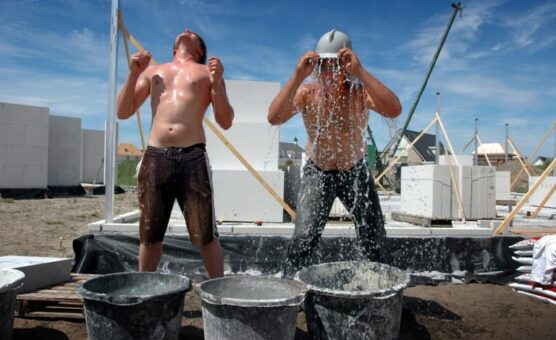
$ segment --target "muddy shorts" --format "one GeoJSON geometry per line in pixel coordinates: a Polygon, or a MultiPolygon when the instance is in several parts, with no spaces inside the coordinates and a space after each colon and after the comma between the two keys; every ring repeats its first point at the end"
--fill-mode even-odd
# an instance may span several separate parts
{"type": "Polygon", "coordinates": [[[177,201],[185,219],[191,242],[195,245],[202,245],[210,243],[218,235],[215,222],[212,185],[209,164],[204,144],[197,144],[187,147],[176,147],[160,148],[148,146],[143,157],[138,176],[137,184],[140,213],[139,229],[140,243],[145,244],[153,244],[163,240],[175,200],[177,201]]]}

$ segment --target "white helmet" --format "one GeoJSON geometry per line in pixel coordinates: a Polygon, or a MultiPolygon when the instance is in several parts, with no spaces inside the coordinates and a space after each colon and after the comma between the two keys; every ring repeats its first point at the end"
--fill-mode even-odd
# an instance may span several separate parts
{"type": "Polygon", "coordinates": [[[333,29],[322,36],[319,41],[316,48],[316,52],[318,53],[320,58],[338,58],[337,54],[340,49],[345,48],[352,49],[351,39],[344,33],[335,29],[333,29]]]}

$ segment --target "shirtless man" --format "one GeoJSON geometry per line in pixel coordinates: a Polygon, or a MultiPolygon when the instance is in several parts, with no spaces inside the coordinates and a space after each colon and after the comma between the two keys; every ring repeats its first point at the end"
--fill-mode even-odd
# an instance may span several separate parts
{"type": "Polygon", "coordinates": [[[384,222],[373,178],[365,158],[364,132],[368,123],[368,110],[373,110],[385,117],[397,117],[401,111],[401,106],[396,95],[365,69],[351,48],[351,42],[345,33],[334,30],[325,34],[320,40],[315,51],[309,51],[301,57],[293,74],[270,105],[267,119],[272,125],[283,124],[300,111],[308,136],[306,151],[309,158],[305,167],[300,189],[294,233],[289,247],[283,276],[290,278],[302,267],[308,264],[327,221],[334,199],[338,197],[353,216],[359,241],[368,260],[381,261],[381,249],[385,236],[384,222]],[[316,69],[318,77],[314,83],[303,83],[316,69]]]}
{"type": "Polygon", "coordinates": [[[223,75],[224,70],[219,58],[210,57],[206,66],[206,45],[200,36],[186,29],[176,37],[173,49],[174,56],[172,62],[160,65],[149,65],[151,54],[145,51],[139,52],[130,57],[131,70],[117,99],[118,119],[128,119],[151,94],[152,124],[149,140],[138,175],[138,193],[140,212],[140,228],[139,271],[155,271],[161,258],[163,241],[173,205],[176,198],[185,218],[191,242],[199,247],[203,263],[210,278],[223,276],[223,257],[214,217],[213,196],[208,157],[205,151],[206,138],[202,124],[206,108],[212,103],[215,120],[224,129],[231,128],[234,112],[227,97],[223,75]]]}

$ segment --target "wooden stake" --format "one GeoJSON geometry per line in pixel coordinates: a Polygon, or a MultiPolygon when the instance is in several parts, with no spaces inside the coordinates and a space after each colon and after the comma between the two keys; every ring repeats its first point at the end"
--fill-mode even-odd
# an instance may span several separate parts
{"type": "Polygon", "coordinates": [[[532,176],[530,172],[527,169],[526,164],[524,164],[524,163],[521,158],[522,158],[521,154],[518,151],[512,142],[511,138],[509,137],[508,136],[508,141],[510,145],[516,154],[517,156],[517,158],[520,163],[525,170],[528,176],[530,177],[532,176]]]}
{"type": "MultiPolygon", "coordinates": [[[[541,147],[543,145],[553,129],[556,127],[556,120],[555,120],[548,129],[545,133],[541,140],[537,145],[537,146],[534,151],[529,158],[532,161],[541,147]]],[[[510,190],[511,190],[517,181],[522,172],[523,172],[524,168],[522,167],[517,175],[514,179],[510,186],[510,190]]]]}
{"type": "MultiPolygon", "coordinates": [[[[125,50],[128,69],[132,66],[129,64],[129,58],[130,56],[128,43],[129,35],[123,24],[123,16],[121,10],[118,13],[118,25],[123,37],[125,50]]],[[[136,113],[137,120],[139,132],[141,140],[142,147],[143,153],[146,149],[146,144],[142,124],[141,117],[141,113],[139,108],[136,113]]]]}
{"type": "MultiPolygon", "coordinates": [[[[452,167],[450,156],[448,155],[446,150],[446,153],[448,164],[449,171],[451,179],[452,187],[456,195],[457,202],[460,215],[460,217],[464,223],[466,222],[466,218],[464,212],[462,201],[462,199],[458,188],[458,184],[456,180],[455,176],[453,172],[452,167]]],[[[461,171],[461,167],[459,167],[460,172],[461,171]]]]}
{"type": "MultiPolygon", "coordinates": [[[[485,152],[484,154],[486,159],[489,166],[492,167],[492,163],[491,163],[487,154],[485,152]]],[[[479,136],[478,134],[476,137],[478,141],[480,146],[482,146],[483,145],[479,136]]]]}
{"type": "Polygon", "coordinates": [[[494,235],[500,235],[504,231],[515,216],[525,204],[529,199],[531,195],[535,192],[542,183],[547,176],[551,173],[554,168],[556,168],[556,159],[554,159],[535,183],[529,190],[516,205],[512,211],[506,217],[503,221],[494,232],[494,235]]]}
{"type": "MultiPolygon", "coordinates": [[[[436,118],[434,118],[424,130],[405,148],[408,150],[421,138],[432,125],[436,122],[436,118]]],[[[376,177],[377,178],[374,178],[375,182],[377,182],[385,175],[387,171],[397,163],[403,156],[401,155],[389,164],[387,168],[383,170],[383,172],[376,177]]]]}
{"type": "Polygon", "coordinates": [[[460,166],[460,164],[457,158],[454,150],[451,143],[446,130],[438,112],[436,112],[435,115],[436,119],[437,119],[445,137],[446,141],[455,160],[457,166],[460,166]]]}
{"type": "MultiPolygon", "coordinates": [[[[209,128],[234,155],[260,183],[266,190],[284,209],[291,217],[293,221],[296,217],[296,213],[289,206],[273,189],[248,162],[206,116],[202,120],[209,128]]],[[[145,50],[141,45],[126,29],[121,16],[120,15],[119,27],[122,32],[122,35],[128,39],[138,50],[145,50]]],[[[150,63],[157,64],[153,57],[150,63]]]]}

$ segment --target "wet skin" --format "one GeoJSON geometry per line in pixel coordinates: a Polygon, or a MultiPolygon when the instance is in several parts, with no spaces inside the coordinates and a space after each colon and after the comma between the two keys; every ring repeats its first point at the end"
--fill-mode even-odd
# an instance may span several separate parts
{"type": "Polygon", "coordinates": [[[338,52],[338,59],[320,59],[316,52],[310,51],[301,57],[293,74],[269,107],[268,120],[271,124],[276,125],[284,123],[297,113],[301,111],[308,136],[306,151],[310,159],[322,170],[348,170],[364,157],[365,151],[364,132],[368,123],[368,113],[370,109],[386,117],[396,117],[402,112],[398,97],[377,79],[364,69],[355,53],[351,49],[344,48],[338,52]],[[310,84],[302,82],[316,71],[316,81],[310,84]],[[357,79],[360,85],[356,86],[345,80],[349,77],[357,79]]]}

